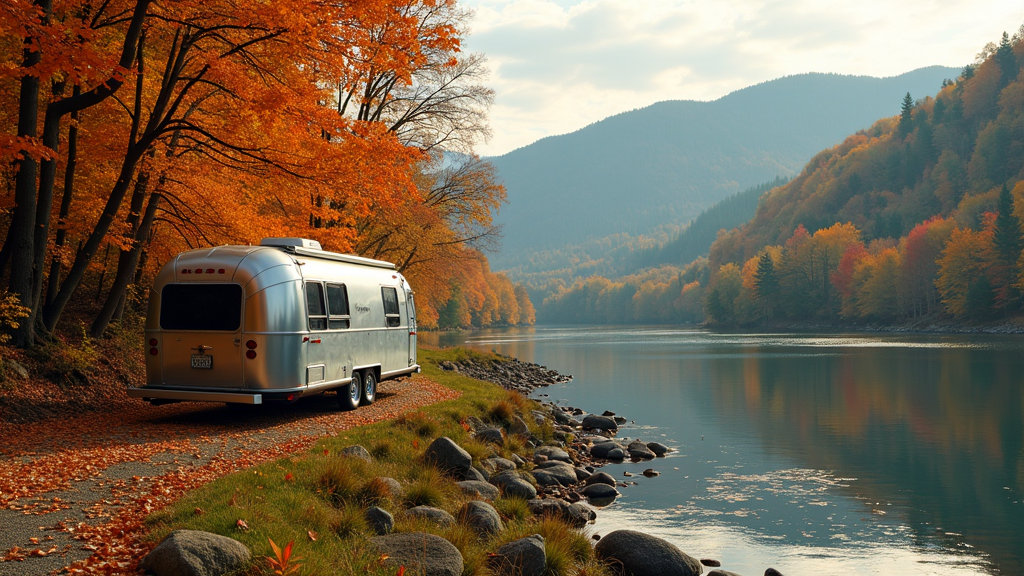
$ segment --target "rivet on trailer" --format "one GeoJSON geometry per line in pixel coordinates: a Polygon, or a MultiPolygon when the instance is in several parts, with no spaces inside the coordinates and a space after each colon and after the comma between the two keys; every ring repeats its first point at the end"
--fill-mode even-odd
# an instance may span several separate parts
{"type": "Polygon", "coordinates": [[[265,238],[259,246],[226,246],[182,252],[159,271],[150,295],[145,334],[147,345],[147,385],[129,389],[129,395],[156,403],[191,401],[261,404],[269,400],[290,401],[336,389],[340,409],[349,410],[374,402],[378,382],[417,372],[415,304],[411,287],[392,263],[324,251],[316,241],[296,238],[265,238]]]}

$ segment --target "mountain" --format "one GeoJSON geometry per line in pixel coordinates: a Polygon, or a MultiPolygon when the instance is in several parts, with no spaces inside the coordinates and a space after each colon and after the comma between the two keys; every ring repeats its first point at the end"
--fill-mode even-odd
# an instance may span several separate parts
{"type": "Polygon", "coordinates": [[[955,78],[960,70],[935,66],[888,78],[811,73],[781,78],[739,90],[712,102],[668,101],[613,116],[570,134],[549,137],[499,157],[490,158],[507,188],[508,202],[497,218],[504,231],[503,249],[491,259],[495,269],[521,267],[532,252],[625,233],[636,236],[665,224],[684,224],[720,199],[779,176],[792,176],[818,151],[836,144],[853,131],[869,127],[876,119],[898,113],[902,96],[935,94],[945,78],[955,78]]]}

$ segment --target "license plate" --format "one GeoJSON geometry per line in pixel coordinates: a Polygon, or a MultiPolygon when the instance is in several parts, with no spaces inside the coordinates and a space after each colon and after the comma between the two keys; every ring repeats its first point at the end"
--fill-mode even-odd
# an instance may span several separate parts
{"type": "Polygon", "coordinates": [[[213,357],[208,355],[191,355],[191,368],[196,369],[212,369],[213,357]]]}

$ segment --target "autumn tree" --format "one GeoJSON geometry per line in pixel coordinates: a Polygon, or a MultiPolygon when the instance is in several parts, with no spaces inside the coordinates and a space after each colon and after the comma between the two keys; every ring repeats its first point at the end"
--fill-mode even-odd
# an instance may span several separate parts
{"type": "Polygon", "coordinates": [[[989,229],[978,232],[968,229],[957,228],[952,233],[939,261],[939,271],[936,283],[946,310],[952,315],[959,318],[977,318],[984,317],[991,313],[992,298],[986,254],[992,251],[992,234],[989,229]]]}

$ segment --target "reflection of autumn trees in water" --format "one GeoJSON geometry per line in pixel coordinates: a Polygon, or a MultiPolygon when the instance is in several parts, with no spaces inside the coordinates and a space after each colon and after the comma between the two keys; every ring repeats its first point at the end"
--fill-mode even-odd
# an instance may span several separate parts
{"type": "Polygon", "coordinates": [[[809,466],[856,478],[852,488],[869,499],[905,505],[911,527],[922,537],[935,537],[937,527],[963,534],[963,540],[985,553],[1006,573],[1019,573],[1024,567],[1020,543],[1024,535],[1024,505],[1021,496],[1024,486],[1024,363],[1013,350],[957,348],[885,348],[845,349],[843,355],[823,347],[820,354],[769,356],[752,354],[742,361],[714,358],[709,360],[713,395],[723,407],[743,412],[745,417],[766,439],[769,448],[792,452],[809,466]]]}

